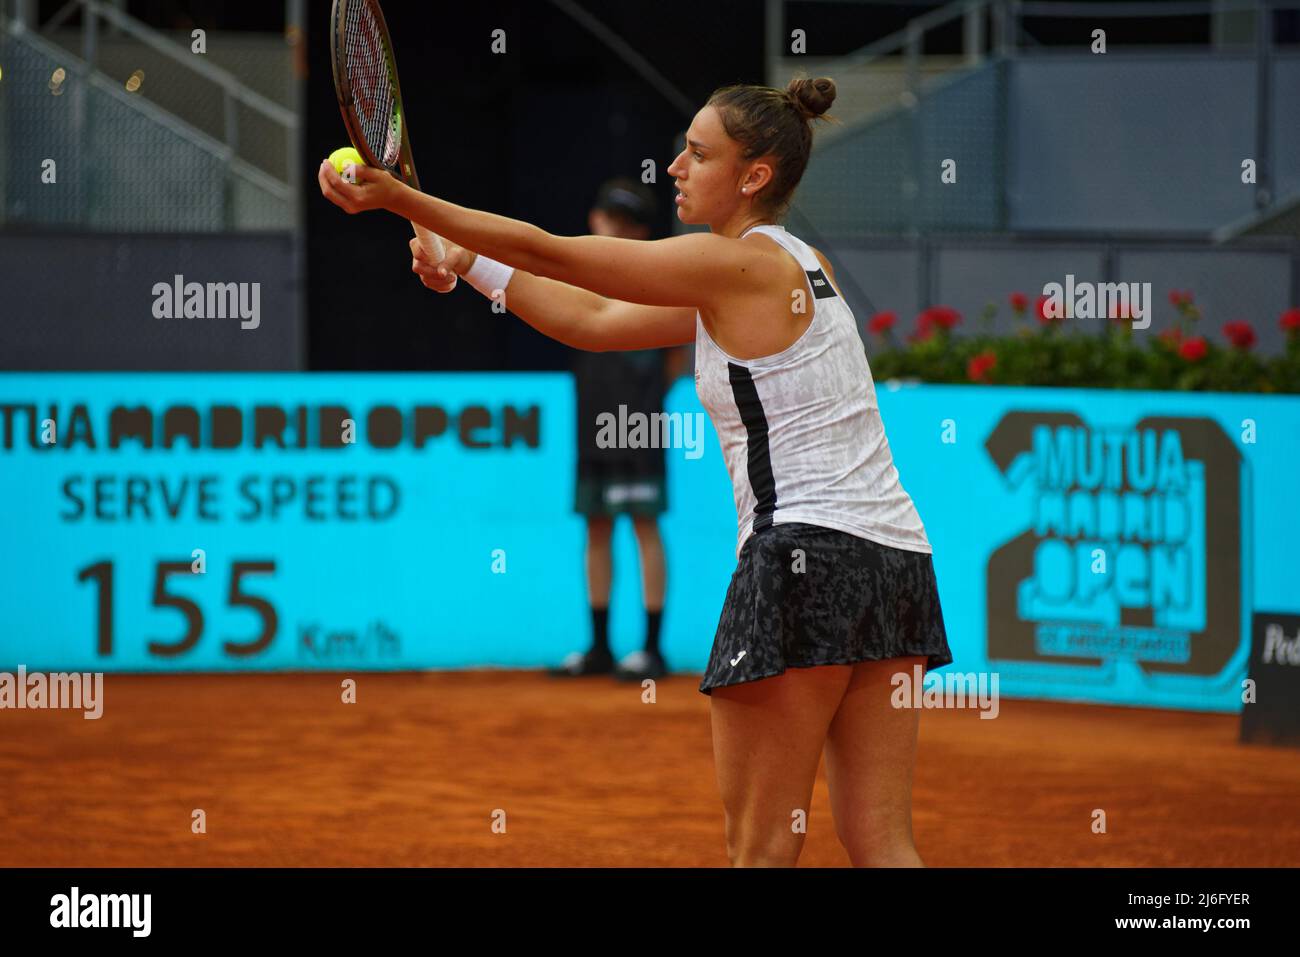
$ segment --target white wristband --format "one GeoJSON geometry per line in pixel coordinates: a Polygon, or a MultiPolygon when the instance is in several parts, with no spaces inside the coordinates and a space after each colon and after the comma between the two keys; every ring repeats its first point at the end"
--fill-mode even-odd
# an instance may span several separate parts
{"type": "Polygon", "coordinates": [[[489,298],[493,298],[497,290],[504,291],[513,275],[514,268],[478,254],[471,268],[463,277],[470,285],[489,298]]]}

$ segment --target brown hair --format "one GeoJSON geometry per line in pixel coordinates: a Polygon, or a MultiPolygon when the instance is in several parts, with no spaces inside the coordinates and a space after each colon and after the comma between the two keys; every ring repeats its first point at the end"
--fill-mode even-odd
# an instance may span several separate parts
{"type": "Polygon", "coordinates": [[[713,93],[706,104],[717,108],[727,134],[741,145],[741,156],[747,160],[771,154],[776,160],[773,178],[763,192],[763,203],[774,218],[780,218],[787,210],[808,163],[812,144],[812,119],[836,120],[826,114],[836,96],[835,83],[829,78],[795,77],[784,91],[761,85],[734,85],[720,88],[713,93]]]}

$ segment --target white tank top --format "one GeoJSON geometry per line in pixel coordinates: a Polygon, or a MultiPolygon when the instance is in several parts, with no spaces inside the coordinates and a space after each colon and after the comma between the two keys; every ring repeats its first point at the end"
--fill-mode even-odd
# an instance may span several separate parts
{"type": "Polygon", "coordinates": [[[747,360],[730,357],[713,341],[696,311],[696,392],[715,426],[733,486],[738,519],[737,559],[750,534],[772,525],[799,522],[839,530],[892,547],[927,553],[932,551],[917,511],[900,482],[880,418],[873,379],[852,312],[831,285],[811,247],[779,226],[761,224],[746,231],[762,231],[793,255],[807,275],[813,315],[807,330],[788,348],[773,355],[747,360]]]}

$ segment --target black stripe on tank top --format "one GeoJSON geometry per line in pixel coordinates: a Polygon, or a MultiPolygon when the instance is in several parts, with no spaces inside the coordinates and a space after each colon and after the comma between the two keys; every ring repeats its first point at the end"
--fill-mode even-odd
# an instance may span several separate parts
{"type": "Polygon", "coordinates": [[[773,525],[773,513],[778,505],[769,447],[768,423],[751,374],[747,368],[728,361],[729,381],[740,416],[747,432],[747,466],[749,478],[756,499],[753,528],[755,533],[773,525]]]}

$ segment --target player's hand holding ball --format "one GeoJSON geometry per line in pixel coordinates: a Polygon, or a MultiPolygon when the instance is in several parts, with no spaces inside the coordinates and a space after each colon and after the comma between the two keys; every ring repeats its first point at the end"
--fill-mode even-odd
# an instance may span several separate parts
{"type": "Polygon", "coordinates": [[[318,171],[318,179],[322,193],[325,197],[348,213],[356,213],[377,209],[389,209],[396,201],[400,190],[407,188],[386,171],[368,167],[354,148],[345,148],[334,152],[329,159],[323,160],[318,171]]]}
{"type": "Polygon", "coordinates": [[[357,184],[356,173],[356,167],[366,166],[365,160],[355,148],[348,146],[334,151],[328,158],[329,162],[347,183],[353,185],[357,184]]]}
{"type": "Polygon", "coordinates": [[[426,287],[442,293],[450,292],[457,285],[457,276],[466,274],[473,264],[476,254],[444,239],[446,258],[440,263],[433,261],[421,245],[418,239],[412,238],[409,245],[413,256],[412,271],[416,273],[426,287]]]}

